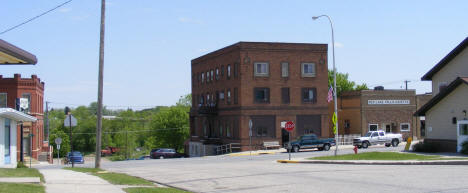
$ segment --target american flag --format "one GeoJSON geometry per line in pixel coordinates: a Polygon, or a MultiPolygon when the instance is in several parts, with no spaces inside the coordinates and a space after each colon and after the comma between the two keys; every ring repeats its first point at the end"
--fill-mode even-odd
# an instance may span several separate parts
{"type": "Polygon", "coordinates": [[[328,93],[328,95],[327,99],[328,103],[332,101],[333,99],[333,87],[330,87],[328,93]]]}

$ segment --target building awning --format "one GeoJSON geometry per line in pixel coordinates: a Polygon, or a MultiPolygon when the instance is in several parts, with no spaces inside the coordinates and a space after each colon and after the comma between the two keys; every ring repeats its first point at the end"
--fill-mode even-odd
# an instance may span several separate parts
{"type": "Polygon", "coordinates": [[[18,64],[22,65],[29,64],[33,64],[31,65],[37,64],[37,60],[36,56],[28,52],[9,43],[5,41],[0,39],[0,65],[14,65],[18,64]]]}
{"type": "Polygon", "coordinates": [[[467,84],[468,86],[468,77],[457,77],[457,79],[456,79],[449,84],[446,88],[439,92],[436,96],[432,97],[430,101],[429,101],[414,113],[414,116],[425,116],[426,112],[429,110],[439,102],[446,96],[452,92],[454,90],[460,85],[463,84],[467,84]]]}
{"type": "Polygon", "coordinates": [[[34,117],[21,112],[13,109],[11,108],[0,108],[0,117],[3,117],[17,121],[30,122],[34,122],[38,119],[34,117]]]}

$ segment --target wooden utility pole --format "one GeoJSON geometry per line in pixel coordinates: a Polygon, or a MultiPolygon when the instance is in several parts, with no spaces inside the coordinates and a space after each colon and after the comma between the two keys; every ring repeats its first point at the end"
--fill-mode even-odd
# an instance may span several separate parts
{"type": "Polygon", "coordinates": [[[97,116],[96,139],[95,168],[100,168],[101,154],[101,145],[102,123],[102,119],[103,97],[103,86],[104,56],[104,52],[105,18],[105,0],[101,0],[101,12],[100,33],[100,37],[99,58],[99,62],[98,85],[98,103],[97,116]]]}
{"type": "Polygon", "coordinates": [[[412,82],[408,80],[403,81],[405,82],[405,90],[408,90],[408,82],[412,82]]]}

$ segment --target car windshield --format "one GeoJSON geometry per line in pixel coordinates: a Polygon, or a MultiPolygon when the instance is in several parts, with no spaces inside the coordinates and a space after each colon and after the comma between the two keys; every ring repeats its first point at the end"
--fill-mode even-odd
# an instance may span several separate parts
{"type": "Polygon", "coordinates": [[[369,132],[365,134],[364,137],[370,137],[372,133],[373,132],[369,132]]]}
{"type": "Polygon", "coordinates": [[[79,152],[72,152],[74,153],[69,153],[69,155],[72,154],[72,156],[81,156],[81,153],[79,152]]]}

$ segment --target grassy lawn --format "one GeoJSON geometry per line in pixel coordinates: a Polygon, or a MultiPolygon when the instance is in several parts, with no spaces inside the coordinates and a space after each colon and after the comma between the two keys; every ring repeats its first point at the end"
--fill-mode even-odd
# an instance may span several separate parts
{"type": "Polygon", "coordinates": [[[185,191],[172,188],[125,188],[124,191],[128,193],[188,193],[185,191]]]}
{"type": "MultiPolygon", "coordinates": [[[[42,183],[43,181],[44,183],[44,178],[42,174],[36,169],[32,168],[1,168],[0,171],[0,177],[40,177],[42,183]]],[[[0,192],[2,192],[1,190],[0,192]]]]}
{"type": "Polygon", "coordinates": [[[70,167],[66,168],[63,169],[65,169],[74,171],[79,172],[89,173],[93,175],[97,176],[113,184],[122,185],[153,185],[153,183],[149,181],[145,180],[141,178],[135,177],[125,174],[119,173],[107,172],[101,169],[91,168],[77,168],[79,167],[73,168],[68,168],[70,167]]]}
{"type": "Polygon", "coordinates": [[[365,152],[367,153],[350,154],[334,156],[329,156],[317,157],[309,158],[307,159],[314,160],[448,160],[461,159],[459,158],[444,158],[440,156],[436,155],[422,155],[411,153],[386,152],[365,152]]]}
{"type": "Polygon", "coordinates": [[[98,172],[103,171],[102,169],[92,168],[84,168],[78,167],[70,168],[72,167],[67,167],[62,169],[70,170],[78,172],[89,173],[94,174],[98,172]]]}
{"type": "Polygon", "coordinates": [[[0,183],[0,192],[5,193],[45,193],[45,189],[44,186],[38,184],[34,184],[16,183],[0,183]]]}

